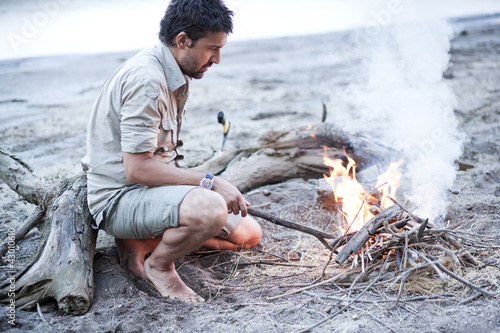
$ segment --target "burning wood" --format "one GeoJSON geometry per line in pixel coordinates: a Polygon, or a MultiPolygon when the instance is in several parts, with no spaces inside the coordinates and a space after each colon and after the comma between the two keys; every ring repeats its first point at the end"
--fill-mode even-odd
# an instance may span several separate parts
{"type": "MultiPolygon", "coordinates": [[[[447,268],[452,266],[456,268],[468,264],[478,267],[480,263],[466,250],[462,246],[453,235],[453,229],[439,229],[426,219],[418,218],[394,199],[401,175],[397,170],[401,162],[391,164],[389,170],[378,178],[376,189],[369,193],[356,181],[355,161],[348,157],[347,167],[341,159],[334,161],[325,156],[325,164],[332,168],[330,177],[325,176],[326,181],[332,188],[332,193],[322,190],[322,199],[326,204],[330,199],[336,202],[329,205],[339,210],[344,220],[342,225],[343,235],[330,244],[333,254],[340,248],[335,260],[338,265],[344,264],[353,253],[351,269],[361,267],[361,272],[356,279],[373,273],[378,269],[377,279],[389,271],[389,266],[399,273],[393,283],[400,281],[398,300],[405,282],[412,273],[427,268],[432,269],[445,285],[450,276],[486,296],[495,295],[462,278],[447,268]]],[[[342,276],[347,276],[347,271],[330,280],[340,281],[342,276]]]]}
{"type": "MultiPolygon", "coordinates": [[[[365,282],[369,285],[353,299],[337,298],[349,303],[341,309],[347,308],[355,302],[364,302],[361,296],[376,283],[384,282],[389,290],[399,282],[399,290],[396,298],[390,301],[397,304],[401,298],[404,287],[410,277],[421,273],[428,277],[430,272],[434,272],[441,282],[443,288],[450,283],[450,277],[477,292],[474,296],[497,297],[498,295],[481,286],[472,283],[455,272],[469,267],[476,269],[484,266],[471,255],[458,241],[457,237],[464,239],[478,247],[490,247],[495,238],[480,235],[476,235],[445,228],[438,228],[425,219],[415,216],[394,199],[387,197],[396,204],[384,210],[380,214],[370,219],[359,231],[346,233],[330,244],[332,255],[324,267],[322,276],[313,283],[277,296],[266,298],[270,301],[300,292],[306,293],[313,288],[333,284],[338,288],[346,282],[347,292],[351,293],[356,283],[365,282]],[[333,272],[329,278],[324,279],[326,270],[330,267],[332,256],[336,249],[340,249],[335,259],[336,263],[333,267],[333,272]],[[353,254],[351,262],[345,262],[353,254]]],[[[329,298],[330,296],[309,293],[315,297],[329,298]]],[[[422,274],[416,280],[421,281],[422,274]]],[[[424,299],[433,297],[428,295],[424,299]]],[[[460,224],[453,227],[458,228],[460,224]]]]}
{"type": "Polygon", "coordinates": [[[447,229],[438,229],[428,221],[417,217],[409,213],[404,207],[392,206],[371,219],[357,232],[342,236],[330,245],[335,249],[345,245],[336,257],[336,262],[340,264],[344,263],[350,254],[362,252],[360,256],[367,257],[370,261],[374,261],[379,257],[394,250],[398,269],[406,269],[408,257],[408,248],[423,249],[432,249],[442,251],[444,255],[449,255],[455,264],[461,264],[457,254],[465,261],[476,266],[481,264],[467,251],[463,250],[460,244],[449,234],[447,229]]]}
{"type": "MultiPolygon", "coordinates": [[[[340,264],[344,262],[348,257],[352,253],[357,253],[365,244],[370,238],[370,237],[375,235],[380,227],[380,226],[385,225],[389,222],[391,222],[395,217],[401,213],[401,209],[395,206],[392,206],[370,220],[357,232],[354,235],[347,243],[339,253],[336,258],[336,262],[340,264]]],[[[344,237],[340,237],[332,246],[334,249],[338,247],[343,244],[344,237]]]]}

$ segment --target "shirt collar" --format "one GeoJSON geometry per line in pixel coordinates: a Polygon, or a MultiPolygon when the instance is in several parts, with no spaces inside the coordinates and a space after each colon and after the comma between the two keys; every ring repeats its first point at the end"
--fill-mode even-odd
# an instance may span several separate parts
{"type": "Polygon", "coordinates": [[[159,60],[163,67],[167,81],[168,89],[173,92],[182,86],[187,84],[187,77],[182,72],[170,49],[162,43],[158,43],[155,47],[161,56],[159,60]]]}

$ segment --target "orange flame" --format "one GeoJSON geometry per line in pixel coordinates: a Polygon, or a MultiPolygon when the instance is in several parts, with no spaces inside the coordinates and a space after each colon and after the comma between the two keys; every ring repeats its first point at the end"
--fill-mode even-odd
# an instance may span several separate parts
{"type": "Polygon", "coordinates": [[[332,160],[325,154],[323,163],[331,169],[330,176],[324,175],[325,179],[332,189],[334,193],[335,201],[341,205],[341,213],[343,217],[345,228],[342,228],[344,233],[357,231],[374,215],[370,210],[370,205],[374,205],[386,208],[394,204],[387,197],[388,195],[392,197],[396,197],[396,192],[399,187],[401,174],[398,170],[398,168],[402,162],[391,163],[388,171],[378,177],[377,183],[375,188],[372,192],[368,193],[356,179],[356,164],[354,160],[346,155],[348,163],[345,168],[341,159],[332,160]]]}

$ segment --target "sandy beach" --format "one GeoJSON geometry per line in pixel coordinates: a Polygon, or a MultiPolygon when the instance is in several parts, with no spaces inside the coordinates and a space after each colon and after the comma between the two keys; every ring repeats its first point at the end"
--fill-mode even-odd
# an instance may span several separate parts
{"type": "MultiPolygon", "coordinates": [[[[120,266],[112,238],[100,234],[94,263],[96,288],[94,304],[86,315],[70,316],[58,312],[56,304],[50,301],[40,305],[43,319],[37,311],[16,311],[16,327],[7,323],[6,306],[0,307],[0,332],[46,332],[50,330],[68,332],[291,332],[303,330],[326,318],[340,308],[343,303],[299,293],[269,302],[266,298],[287,292],[287,286],[309,283],[320,276],[329,254],[315,238],[262,221],[264,236],[260,246],[249,251],[194,254],[178,261],[179,272],[188,285],[208,300],[204,305],[193,305],[163,298],[148,284],[136,278],[120,266]],[[255,264],[273,257],[286,257],[295,264],[290,267],[255,264]]],[[[328,107],[327,122],[343,124],[346,113],[355,113],[353,104],[341,97],[347,89],[360,83],[364,78],[359,69],[370,50],[357,49],[352,55],[341,51],[352,41],[352,31],[318,35],[249,41],[229,42],[222,52],[222,63],[211,69],[202,80],[192,82],[186,117],[181,134],[185,158],[183,167],[195,166],[220,153],[222,137],[221,128],[216,119],[217,112],[222,109],[232,125],[225,149],[248,146],[258,141],[259,136],[271,130],[284,130],[321,123],[323,103],[328,107]]],[[[81,173],[80,160],[85,154],[86,127],[94,99],[101,84],[121,64],[136,51],[109,54],[57,56],[0,61],[0,144],[31,166],[35,173],[50,185],[81,173]]],[[[444,222],[450,225],[462,223],[460,230],[498,237],[500,222],[500,89],[500,26],[488,20],[475,19],[462,24],[462,29],[451,42],[451,65],[444,74],[456,98],[454,110],[463,139],[463,152],[458,160],[476,167],[471,170],[457,172],[453,185],[444,194],[447,203],[454,202],[444,222]]],[[[426,291],[425,296],[446,293],[452,295],[401,304],[395,308],[387,303],[359,303],[317,328],[313,332],[495,332],[500,326],[500,310],[497,299],[479,297],[463,302],[475,293],[455,285],[446,290],[426,291]]],[[[267,185],[244,194],[250,203],[272,213],[319,229],[332,230],[332,212],[322,208],[317,199],[317,180],[294,179],[281,183],[267,185]]],[[[7,229],[21,224],[33,209],[0,180],[0,239],[5,238],[7,229]]],[[[497,246],[474,253],[485,265],[490,280],[484,280],[483,270],[469,276],[477,285],[496,285],[491,291],[498,294],[500,254],[498,241],[497,246]]],[[[28,260],[29,251],[41,236],[36,230],[18,245],[17,266],[28,260]]],[[[366,294],[371,300],[394,296],[394,291],[374,287],[366,294]]],[[[422,295],[414,291],[404,294],[406,298],[422,295]]],[[[409,185],[402,184],[402,198],[409,185]]],[[[331,285],[315,291],[334,290],[331,285]]]]}

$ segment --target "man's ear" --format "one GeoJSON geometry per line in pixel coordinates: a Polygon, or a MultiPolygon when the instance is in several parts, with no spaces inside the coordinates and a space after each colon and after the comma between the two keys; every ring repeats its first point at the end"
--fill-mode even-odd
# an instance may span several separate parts
{"type": "Polygon", "coordinates": [[[190,47],[192,43],[191,39],[188,36],[185,32],[181,32],[177,35],[176,40],[177,48],[180,49],[182,49],[190,47]]]}

